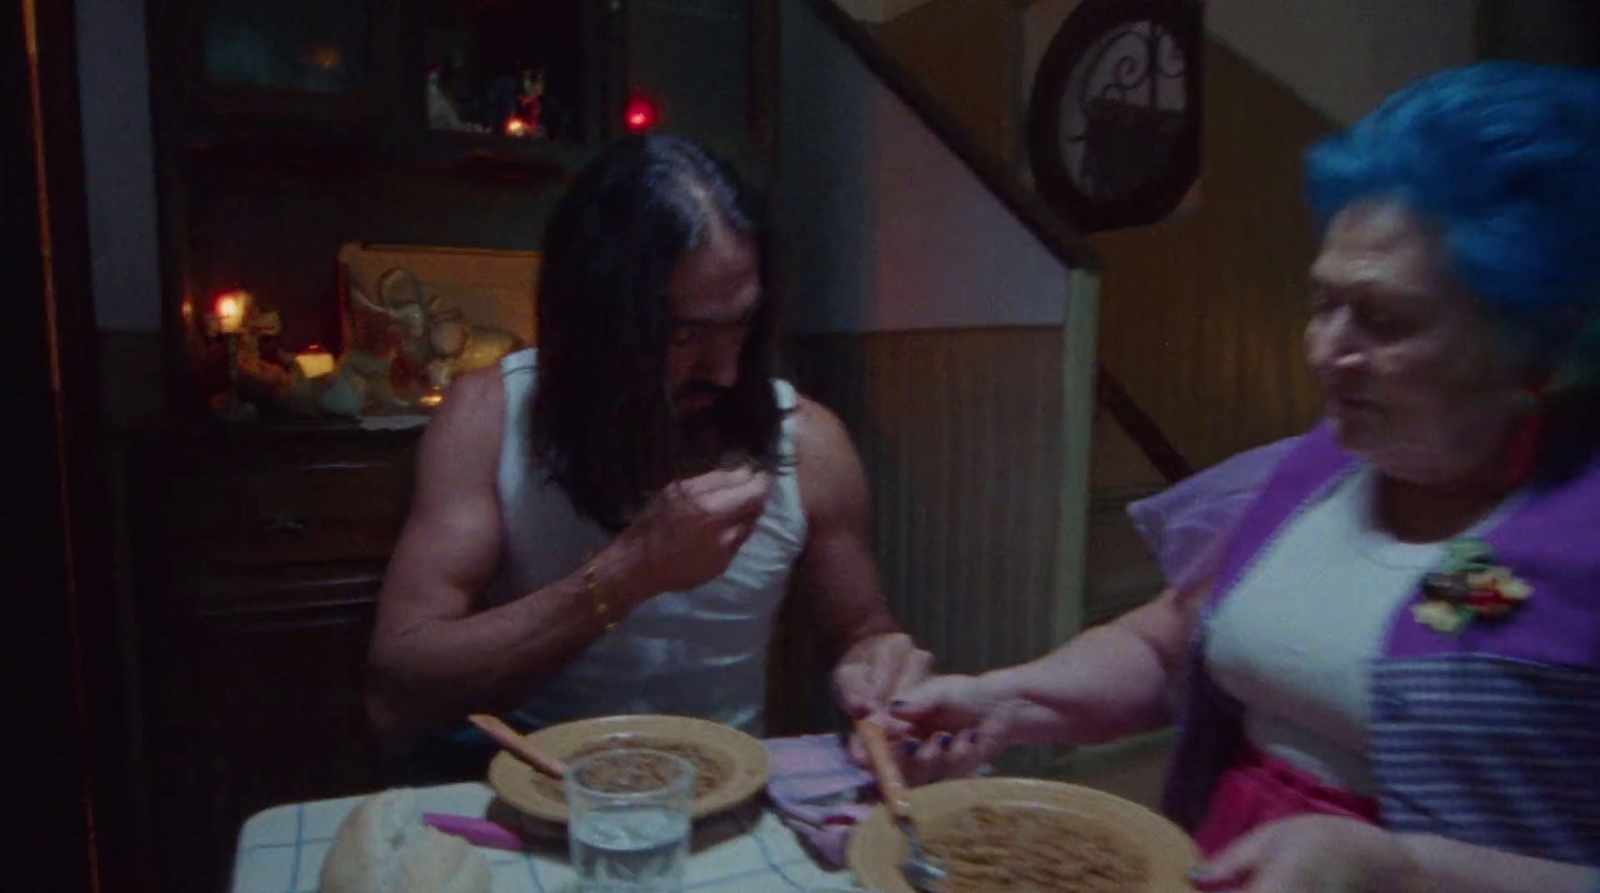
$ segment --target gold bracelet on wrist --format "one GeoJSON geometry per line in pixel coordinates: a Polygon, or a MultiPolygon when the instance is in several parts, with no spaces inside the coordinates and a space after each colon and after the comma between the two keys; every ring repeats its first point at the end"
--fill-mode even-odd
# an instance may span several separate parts
{"type": "Polygon", "coordinates": [[[609,633],[616,627],[617,621],[614,616],[614,609],[606,600],[603,593],[597,583],[598,558],[591,558],[585,565],[583,571],[583,581],[585,589],[597,618],[603,626],[605,631],[609,633]]]}

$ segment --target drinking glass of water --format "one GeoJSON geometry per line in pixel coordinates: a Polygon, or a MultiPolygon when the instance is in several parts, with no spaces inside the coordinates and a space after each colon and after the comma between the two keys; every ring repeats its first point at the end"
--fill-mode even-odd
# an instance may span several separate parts
{"type": "Polygon", "coordinates": [[[584,893],[669,893],[680,890],[691,830],[690,806],[694,779],[694,766],[678,756],[654,750],[625,748],[598,752],[572,761],[565,781],[571,859],[584,893]]]}

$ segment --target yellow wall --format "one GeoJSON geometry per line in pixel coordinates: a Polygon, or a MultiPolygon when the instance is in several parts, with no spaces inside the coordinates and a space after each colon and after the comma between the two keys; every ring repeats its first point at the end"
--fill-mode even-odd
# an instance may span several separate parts
{"type": "Polygon", "coordinates": [[[888,55],[915,73],[920,83],[939,100],[982,148],[1004,158],[1011,154],[1012,124],[1016,94],[1009,85],[1013,61],[1012,31],[1015,15],[1014,3],[1000,0],[933,0],[874,29],[875,36],[888,55]]]}
{"type": "MultiPolygon", "coordinates": [[[[1099,235],[1091,239],[1104,256],[1100,313],[1100,358],[1193,466],[1205,467],[1243,449],[1302,430],[1316,419],[1319,399],[1301,357],[1305,272],[1315,248],[1315,225],[1300,196],[1301,157],[1306,146],[1335,125],[1291,91],[1216,39],[1207,39],[1202,203],[1197,214],[1175,222],[1099,235]]],[[[1013,4],[936,0],[876,29],[878,39],[987,149],[1007,155],[1007,127],[1017,93],[1009,84],[1013,4]]],[[[1159,478],[1116,432],[1097,432],[1096,491],[1159,484],[1159,478]]]]}
{"type": "Polygon", "coordinates": [[[1201,207],[1196,216],[1155,226],[1102,234],[1092,240],[1103,255],[1100,357],[1195,467],[1208,466],[1236,452],[1301,430],[1316,419],[1320,404],[1300,347],[1305,315],[1306,272],[1316,244],[1315,224],[1301,197],[1301,159],[1304,147],[1332,128],[1330,122],[1215,40],[1206,47],[1207,81],[1201,207]]]}

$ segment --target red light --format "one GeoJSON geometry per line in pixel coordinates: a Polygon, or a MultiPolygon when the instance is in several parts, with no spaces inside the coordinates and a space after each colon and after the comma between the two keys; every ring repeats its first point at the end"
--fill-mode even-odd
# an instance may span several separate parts
{"type": "Polygon", "coordinates": [[[654,127],[659,123],[660,117],[658,107],[650,100],[641,94],[635,93],[630,96],[626,107],[624,119],[629,132],[638,133],[646,131],[654,127]]]}

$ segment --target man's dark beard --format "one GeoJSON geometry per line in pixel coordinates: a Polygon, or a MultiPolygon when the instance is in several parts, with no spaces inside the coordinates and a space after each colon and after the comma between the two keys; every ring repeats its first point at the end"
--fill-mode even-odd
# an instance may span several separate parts
{"type": "Polygon", "coordinates": [[[673,399],[676,414],[681,423],[687,424],[712,420],[729,390],[712,383],[704,381],[690,381],[677,389],[673,399]],[[705,406],[687,410],[677,410],[676,407],[681,406],[685,400],[705,399],[705,406]]]}
{"type": "Polygon", "coordinates": [[[701,397],[712,398],[706,405],[688,410],[675,411],[680,453],[677,474],[697,474],[718,467],[721,452],[725,445],[720,422],[728,389],[703,381],[691,381],[677,390],[674,397],[674,406],[679,400],[701,397]]]}

